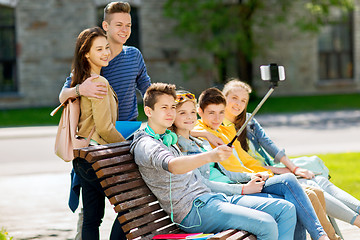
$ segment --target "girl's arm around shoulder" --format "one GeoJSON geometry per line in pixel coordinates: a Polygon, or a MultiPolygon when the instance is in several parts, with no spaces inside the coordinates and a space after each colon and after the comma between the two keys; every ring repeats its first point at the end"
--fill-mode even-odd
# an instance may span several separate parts
{"type": "MultiPolygon", "coordinates": [[[[107,87],[109,86],[109,82],[108,81],[105,77],[101,76],[97,76],[99,77],[92,79],[92,82],[96,83],[103,83],[102,85],[104,86],[102,87],[107,87]]],[[[91,76],[94,77],[96,76],[91,76]]]]}
{"type": "MultiPolygon", "coordinates": [[[[85,80],[84,82],[80,84],[78,90],[81,96],[96,98],[100,98],[101,99],[103,95],[106,95],[107,91],[106,85],[100,81],[97,84],[95,80],[100,77],[97,75],[93,75],[85,80]]],[[[71,77],[68,77],[59,95],[59,100],[60,102],[64,102],[67,98],[71,97],[73,98],[77,97],[77,95],[75,87],[70,88],[71,81],[71,77]]]]}
{"type": "Polygon", "coordinates": [[[108,93],[109,84],[107,80],[107,79],[102,76],[94,75],[92,75],[92,76],[85,80],[79,87],[81,95],[88,97],[90,99],[97,99],[102,100],[108,93]],[[83,91],[85,93],[85,89],[87,93],[83,95],[83,91]]]}

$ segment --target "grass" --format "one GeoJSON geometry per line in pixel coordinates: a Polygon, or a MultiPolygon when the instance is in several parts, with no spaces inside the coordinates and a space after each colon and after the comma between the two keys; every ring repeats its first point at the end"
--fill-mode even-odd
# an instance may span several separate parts
{"type": "Polygon", "coordinates": [[[360,152],[356,153],[351,152],[351,153],[326,154],[321,154],[317,155],[322,159],[330,171],[330,175],[331,177],[330,181],[337,186],[350,194],[356,198],[360,200],[360,168],[358,167],[360,164],[360,152]]]}
{"type": "Polygon", "coordinates": [[[340,154],[333,154],[317,155],[323,159],[326,165],[330,169],[331,180],[334,184],[338,186],[358,199],[360,199],[360,171],[359,167],[360,161],[360,153],[344,153],[340,154]]]}
{"type": "Polygon", "coordinates": [[[0,240],[11,240],[14,238],[9,236],[7,231],[5,230],[7,229],[2,228],[0,232],[0,240]]]}
{"type": "Polygon", "coordinates": [[[36,108],[20,109],[4,110],[0,110],[0,127],[4,127],[27,126],[35,126],[54,125],[58,125],[61,113],[59,112],[53,117],[50,116],[50,112],[55,108],[49,107],[44,107],[42,108],[36,108]]]}
{"type": "MultiPolygon", "coordinates": [[[[344,94],[342,95],[310,96],[282,97],[270,97],[261,108],[258,114],[269,113],[277,113],[317,111],[343,110],[346,109],[360,109],[360,94],[344,94]]],[[[16,109],[8,110],[0,110],[0,127],[29,126],[57,125],[60,118],[60,112],[53,117],[48,114],[53,110],[53,107],[44,107],[42,108],[16,109]]],[[[248,109],[250,111],[254,110],[257,105],[261,100],[260,98],[251,97],[248,109]]],[[[146,118],[143,112],[143,107],[140,103],[138,107],[139,111],[139,120],[143,122],[146,118]]]]}
{"type": "MultiPolygon", "coordinates": [[[[345,110],[350,109],[360,109],[360,94],[338,94],[336,95],[308,96],[281,97],[271,97],[267,100],[259,111],[259,114],[264,113],[285,113],[290,112],[294,113],[298,112],[317,111],[345,110]]],[[[249,103],[248,110],[250,111],[254,110],[257,105],[261,100],[261,98],[256,98],[252,96],[249,103]]]]}

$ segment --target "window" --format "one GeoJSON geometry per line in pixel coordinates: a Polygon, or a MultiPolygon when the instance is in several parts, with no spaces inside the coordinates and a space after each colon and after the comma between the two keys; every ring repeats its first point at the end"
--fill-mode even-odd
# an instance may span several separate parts
{"type": "Polygon", "coordinates": [[[334,24],[329,24],[323,28],[321,32],[318,40],[319,58],[319,76],[320,80],[345,80],[353,79],[354,74],[353,65],[353,15],[349,14],[347,18],[339,17],[337,18],[341,20],[334,24]]]}
{"type": "MultiPolygon", "coordinates": [[[[133,46],[139,49],[141,49],[140,46],[140,40],[139,27],[138,8],[131,6],[131,17],[132,21],[131,34],[129,39],[127,40],[126,45],[131,46],[133,46]]],[[[98,7],[97,10],[97,22],[98,26],[102,27],[102,23],[104,15],[104,11],[105,5],[101,7],[98,7]]]]}
{"type": "Polygon", "coordinates": [[[15,11],[13,8],[2,6],[0,4],[0,93],[4,93],[13,92],[17,91],[16,80],[16,50],[15,27],[15,11]]]}

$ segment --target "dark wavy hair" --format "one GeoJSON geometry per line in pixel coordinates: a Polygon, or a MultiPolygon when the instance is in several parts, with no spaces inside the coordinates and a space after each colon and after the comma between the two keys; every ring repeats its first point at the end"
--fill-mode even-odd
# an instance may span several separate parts
{"type": "Polygon", "coordinates": [[[213,87],[205,90],[200,94],[198,102],[200,108],[203,112],[208,105],[215,104],[217,105],[222,104],[225,106],[226,106],[226,99],[222,92],[218,89],[213,87]]]}
{"type": "Polygon", "coordinates": [[[82,31],[79,35],[77,39],[73,58],[72,67],[73,72],[71,86],[72,87],[76,86],[77,84],[81,84],[84,80],[91,76],[91,68],[87,58],[85,56],[90,50],[92,45],[95,38],[100,37],[106,37],[105,32],[99,27],[92,27],[94,28],[89,28],[82,31]]]}
{"type": "MultiPolygon", "coordinates": [[[[236,78],[232,78],[228,80],[228,81],[224,86],[223,91],[222,91],[225,97],[229,96],[228,95],[233,89],[238,87],[244,89],[249,95],[252,91],[251,87],[247,84],[248,83],[242,82],[236,78]]],[[[237,131],[238,130],[239,130],[246,120],[247,107],[247,103],[244,109],[244,111],[237,116],[236,116],[234,124],[237,131]]],[[[238,138],[238,140],[245,151],[249,151],[249,146],[247,141],[246,139],[247,133],[247,129],[245,128],[242,132],[238,138]]]]}

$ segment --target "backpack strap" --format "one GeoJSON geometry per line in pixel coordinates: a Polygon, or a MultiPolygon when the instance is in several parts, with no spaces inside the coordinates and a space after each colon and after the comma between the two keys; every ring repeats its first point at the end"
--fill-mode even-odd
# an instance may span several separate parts
{"type": "Polygon", "coordinates": [[[67,99],[57,107],[50,113],[50,116],[54,116],[59,110],[60,108],[67,104],[68,101],[73,101],[77,98],[68,97],[70,98],[67,99]]]}

